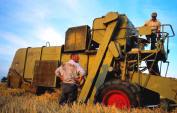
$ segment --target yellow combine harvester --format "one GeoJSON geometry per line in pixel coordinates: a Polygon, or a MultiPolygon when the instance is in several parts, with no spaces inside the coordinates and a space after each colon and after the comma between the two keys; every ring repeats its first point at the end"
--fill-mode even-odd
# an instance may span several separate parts
{"type": "Polygon", "coordinates": [[[104,16],[94,20],[92,29],[87,25],[69,28],[66,33],[65,45],[59,46],[45,46],[32,48],[30,47],[17,50],[8,74],[8,83],[10,87],[21,87],[21,83],[25,81],[36,87],[44,87],[55,88],[59,86],[59,82],[54,73],[55,69],[61,64],[69,60],[72,53],[78,53],[80,58],[79,64],[86,70],[87,74],[86,80],[78,97],[78,102],[88,102],[93,103],[100,102],[106,105],[115,105],[120,108],[127,107],[158,105],[162,102],[165,105],[175,106],[177,102],[177,80],[174,78],[163,77],[155,74],[144,73],[144,70],[152,71],[155,62],[159,62],[168,63],[167,56],[169,52],[168,47],[169,38],[175,35],[171,25],[162,25],[161,38],[156,44],[157,48],[153,50],[146,50],[142,47],[149,42],[145,39],[139,37],[145,35],[150,35],[151,31],[149,27],[143,27],[135,28],[125,14],[120,14],[116,12],[111,12],[104,16]],[[170,27],[173,33],[170,37],[169,33],[164,31],[164,27],[170,27]],[[141,66],[142,62],[151,62],[150,67],[146,66],[141,66]],[[167,48],[163,45],[167,43],[167,48]]]}

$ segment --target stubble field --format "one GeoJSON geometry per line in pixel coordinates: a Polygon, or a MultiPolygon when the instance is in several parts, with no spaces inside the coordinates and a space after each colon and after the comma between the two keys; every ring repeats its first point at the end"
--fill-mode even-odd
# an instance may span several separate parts
{"type": "MultiPolygon", "coordinates": [[[[26,91],[22,89],[13,89],[7,88],[5,84],[0,84],[0,113],[164,113],[166,112],[159,108],[152,109],[144,108],[140,108],[125,110],[121,110],[114,107],[107,107],[103,106],[100,104],[93,105],[91,104],[81,104],[75,103],[72,105],[66,105],[62,106],[58,105],[58,97],[60,96],[60,92],[61,91],[57,90],[52,93],[49,93],[47,92],[39,96],[36,95],[26,91]]],[[[177,113],[177,109],[176,109],[171,112],[176,113],[177,113]]]]}

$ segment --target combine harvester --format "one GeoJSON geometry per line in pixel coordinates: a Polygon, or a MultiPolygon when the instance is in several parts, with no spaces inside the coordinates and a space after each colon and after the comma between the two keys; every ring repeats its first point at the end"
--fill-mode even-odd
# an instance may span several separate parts
{"type": "Polygon", "coordinates": [[[66,31],[65,44],[61,46],[48,46],[36,47],[20,48],[16,53],[8,74],[8,86],[14,88],[20,88],[25,81],[36,87],[36,89],[40,87],[47,88],[59,88],[60,81],[54,74],[55,69],[61,64],[69,60],[72,53],[76,53],[79,54],[80,59],[79,63],[87,72],[86,80],[78,96],[78,101],[85,103],[85,102],[94,103],[99,102],[105,105],[114,105],[119,108],[126,108],[142,106],[156,106],[163,105],[167,107],[176,106],[177,100],[177,81],[175,78],[163,77],[154,70],[158,68],[158,62],[170,64],[167,60],[169,50],[168,48],[169,38],[175,35],[171,25],[167,24],[161,25],[162,29],[160,33],[162,38],[156,43],[156,49],[152,50],[147,50],[143,49],[144,45],[148,44],[147,40],[140,37],[144,35],[150,35],[151,31],[150,27],[144,27],[135,28],[134,26],[125,14],[120,14],[116,12],[109,12],[106,16],[94,19],[92,29],[87,25],[76,27],[71,27],[66,31]],[[165,31],[167,27],[171,29],[172,35],[165,31]],[[149,65],[142,66],[142,62],[149,65]],[[155,73],[146,73],[149,71],[155,73]]]}

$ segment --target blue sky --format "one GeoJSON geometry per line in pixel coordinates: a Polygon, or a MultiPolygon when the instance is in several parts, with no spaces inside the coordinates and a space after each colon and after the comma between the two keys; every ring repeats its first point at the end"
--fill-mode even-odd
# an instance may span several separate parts
{"type": "MultiPolygon", "coordinates": [[[[48,41],[53,45],[60,45],[64,43],[65,32],[68,27],[82,25],[86,24],[92,26],[92,22],[94,18],[99,17],[104,15],[110,11],[115,11],[126,14],[136,27],[142,26],[146,20],[148,20],[152,11],[156,11],[158,14],[158,18],[162,24],[168,23],[173,25],[174,30],[177,34],[177,21],[176,17],[177,13],[177,1],[175,0],[128,0],[0,0],[0,63],[0,78],[6,75],[13,59],[15,52],[18,48],[29,47],[39,47],[45,45],[46,41],[48,41]]],[[[170,65],[169,69],[168,76],[175,77],[177,78],[177,49],[177,38],[176,36],[170,39],[170,52],[169,57],[170,65]]]]}

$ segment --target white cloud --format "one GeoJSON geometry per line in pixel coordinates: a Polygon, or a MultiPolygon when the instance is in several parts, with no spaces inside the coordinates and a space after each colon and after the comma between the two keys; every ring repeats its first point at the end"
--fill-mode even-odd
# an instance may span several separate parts
{"type": "Polygon", "coordinates": [[[29,0],[24,1],[26,2],[19,0],[17,0],[16,3],[16,5],[19,7],[15,9],[16,11],[12,14],[10,13],[14,19],[18,19],[15,21],[25,22],[25,24],[33,24],[35,25],[44,21],[45,21],[46,18],[50,17],[51,12],[51,8],[50,10],[46,5],[45,7],[45,2],[36,1],[36,2],[29,0]]]}
{"type": "Polygon", "coordinates": [[[4,43],[1,43],[0,48],[0,57],[2,61],[7,61],[12,60],[8,58],[13,58],[14,55],[18,48],[22,48],[27,46],[28,45],[29,45],[27,41],[21,37],[9,32],[0,32],[0,37],[3,42],[4,40],[4,43]]]}
{"type": "Polygon", "coordinates": [[[39,28],[36,33],[36,37],[43,42],[50,42],[50,44],[56,46],[56,45],[60,45],[64,44],[64,37],[62,37],[62,35],[57,31],[53,28],[51,27],[42,27],[44,28],[39,28]]]}
{"type": "Polygon", "coordinates": [[[42,22],[46,20],[45,19],[49,17],[50,15],[49,11],[46,9],[38,10],[40,9],[33,9],[29,11],[28,10],[26,11],[19,12],[16,14],[17,18],[19,18],[21,21],[26,22],[32,24],[37,24],[42,22]]]}
{"type": "Polygon", "coordinates": [[[79,8],[81,5],[79,1],[77,0],[54,0],[49,2],[37,1],[34,2],[34,1],[27,0],[24,2],[20,0],[17,3],[18,7],[19,6],[13,14],[10,13],[9,16],[14,18],[16,20],[23,22],[25,22],[25,24],[30,24],[37,25],[44,24],[49,20],[55,18],[55,19],[62,18],[67,19],[71,19],[74,15],[78,17],[77,15],[81,14],[82,10],[79,10],[79,8]]]}
{"type": "Polygon", "coordinates": [[[4,46],[0,46],[0,55],[4,57],[5,56],[13,55],[15,53],[13,52],[12,51],[17,48],[13,46],[10,46],[6,45],[8,46],[2,45],[4,46]]]}
{"type": "Polygon", "coordinates": [[[1,41],[2,40],[4,40],[8,42],[8,44],[7,42],[8,46],[13,47],[13,46],[18,47],[24,47],[29,44],[28,43],[24,38],[25,37],[20,37],[15,34],[14,34],[10,32],[0,32],[1,41]]]}
{"type": "Polygon", "coordinates": [[[0,32],[0,36],[2,40],[3,39],[7,41],[8,43],[7,44],[16,46],[21,47],[23,47],[27,45],[27,43],[24,38],[23,40],[23,37],[20,37],[15,34],[14,34],[10,32],[0,32]]]}
{"type": "Polygon", "coordinates": [[[67,7],[73,10],[76,10],[79,6],[79,1],[77,0],[65,0],[61,2],[64,4],[66,4],[67,7]]]}

